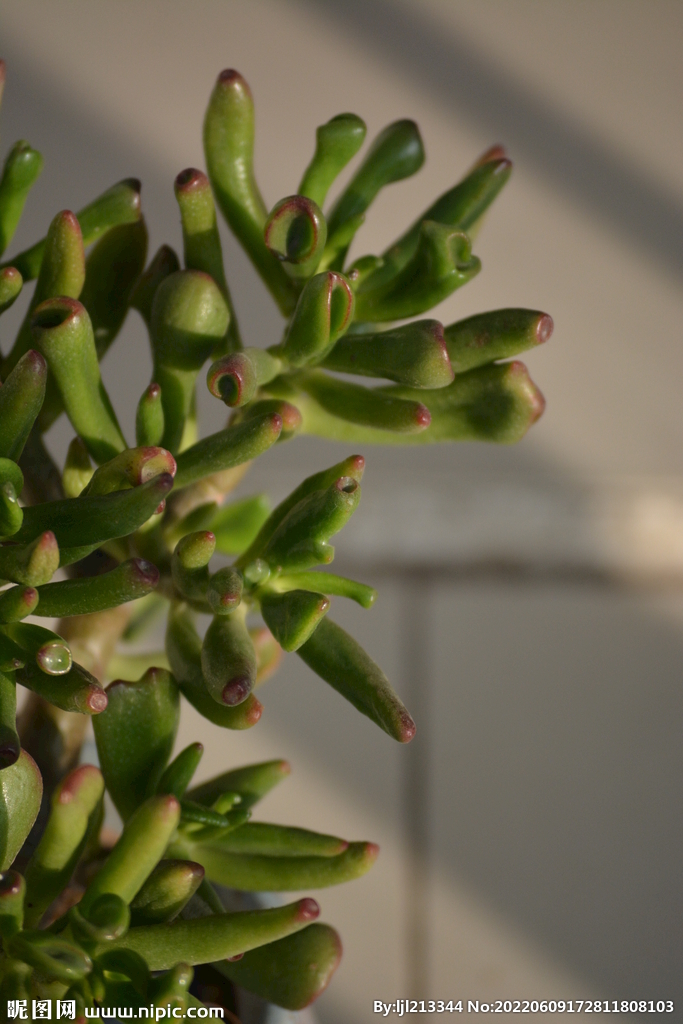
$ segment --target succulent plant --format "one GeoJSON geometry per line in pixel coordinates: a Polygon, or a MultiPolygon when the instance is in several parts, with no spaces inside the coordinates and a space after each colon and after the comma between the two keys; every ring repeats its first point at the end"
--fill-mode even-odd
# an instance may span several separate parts
{"type": "MultiPolygon", "coordinates": [[[[313,434],[359,445],[478,440],[511,443],[520,439],[543,410],[543,399],[514,355],[547,339],[553,322],[542,312],[504,308],[444,326],[423,315],[480,271],[471,240],[485,212],[509,177],[511,165],[499,146],[489,151],[382,254],[347,261],[348,250],[379,190],[418,171],[425,156],[415,123],[401,120],[382,130],[328,212],[322,212],[331,184],[362,147],[367,127],[357,115],[340,114],[317,129],[315,150],[296,193],[266,209],[253,171],[254,113],[250,89],[238,72],[224,71],[217,80],[203,125],[207,170],[184,170],[174,182],[183,232],[183,261],[166,245],[147,263],[147,237],[137,180],[121,181],[77,213],[58,212],[43,239],[0,266],[0,310],[8,308],[32,279],[36,283],[16,338],[2,359],[0,398],[0,575],[7,584],[0,596],[0,1004],[17,1018],[24,999],[62,1000],[78,1016],[95,1007],[200,1006],[199,995],[228,1004],[232,982],[286,1008],[302,1008],[322,991],[339,961],[340,940],[309,897],[269,909],[226,912],[220,889],[283,892],[334,885],[361,876],[376,859],[377,846],[250,819],[257,802],[290,771],[280,759],[235,769],[190,789],[203,749],[195,742],[171,760],[183,695],[210,723],[230,730],[254,727],[263,711],[255,690],[276,668],[283,651],[293,652],[375,724],[401,743],[411,740],[416,726],[379,666],[328,615],[332,595],[372,606],[374,589],[324,570],[335,554],[330,541],[357,509],[365,460],[357,453],[308,477],[272,510],[265,496],[229,499],[253,458],[297,434],[313,434]],[[244,347],[225,277],[215,204],[246,251],[285,319],[282,337],[266,349],[244,347]],[[148,326],[154,374],[124,435],[98,368],[132,307],[148,326]],[[225,429],[199,439],[195,388],[206,364],[208,389],[230,411],[225,429]],[[63,468],[58,469],[43,441],[44,432],[64,413],[75,431],[63,468]],[[125,650],[162,613],[166,615],[166,650],[139,656],[125,650]],[[120,813],[124,829],[114,843],[102,834],[104,789],[120,813]],[[89,716],[93,721],[100,767],[78,763],[89,716]],[[17,722],[16,684],[30,691],[17,722]],[[376,379],[377,384],[351,383],[347,375],[376,379]],[[202,636],[196,617],[211,618],[202,636]],[[53,631],[35,619],[59,620],[53,631]]],[[[0,182],[0,252],[9,245],[43,158],[22,140],[9,151],[0,182]]]]}

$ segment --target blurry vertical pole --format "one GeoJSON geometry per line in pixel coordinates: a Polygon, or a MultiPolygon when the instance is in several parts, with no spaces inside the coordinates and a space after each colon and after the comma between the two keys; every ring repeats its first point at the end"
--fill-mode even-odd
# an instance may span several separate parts
{"type": "Polygon", "coordinates": [[[428,572],[408,569],[402,578],[400,617],[402,664],[401,695],[417,722],[417,735],[404,751],[403,800],[407,855],[406,862],[406,996],[411,999],[429,999],[430,915],[430,802],[432,664],[431,606],[433,582],[428,572]]]}

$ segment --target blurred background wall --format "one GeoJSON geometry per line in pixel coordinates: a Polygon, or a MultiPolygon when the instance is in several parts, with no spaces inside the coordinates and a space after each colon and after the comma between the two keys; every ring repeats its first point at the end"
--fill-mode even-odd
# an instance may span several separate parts
{"type": "MultiPolygon", "coordinates": [[[[257,107],[256,169],[267,204],[293,192],[312,150],[315,126],[344,109],[362,114],[372,134],[397,117],[413,117],[421,126],[429,159],[418,176],[382,192],[355,246],[356,255],[380,250],[491,143],[506,143],[517,168],[476,242],[484,273],[436,312],[446,322],[492,307],[523,306],[548,310],[556,320],[555,337],[527,361],[549,404],[544,418],[514,450],[472,445],[401,451],[368,449],[362,508],[339,540],[337,563],[380,587],[380,601],[371,612],[335,609],[397,684],[419,724],[415,744],[400,749],[291,657],[263,695],[266,711],[256,731],[226,736],[186,709],[178,744],[203,737],[205,776],[241,762],[286,756],[295,774],[265,805],[271,819],[381,842],[383,853],[372,874],[350,886],[319,893],[324,917],[340,927],[347,951],[337,977],[318,1005],[322,1024],[373,1021],[372,999],[529,998],[675,999],[681,992],[682,912],[680,812],[683,638],[683,448],[681,441],[683,198],[681,132],[683,6],[669,0],[207,0],[0,0],[0,48],[9,68],[1,121],[3,151],[19,136],[43,151],[47,166],[31,197],[15,246],[21,248],[43,233],[56,210],[77,208],[122,176],[140,176],[152,245],[181,243],[172,179],[184,166],[202,166],[201,119],[216,74],[236,66],[251,84],[257,107]]],[[[240,493],[268,489],[277,499],[308,473],[348,454],[347,447],[303,439],[269,452],[255,464],[240,493]]],[[[141,323],[131,315],[124,336],[107,356],[102,372],[123,423],[129,423],[151,367],[141,323]]],[[[267,345],[279,337],[279,314],[227,233],[224,243],[232,290],[247,344],[267,345]]],[[[201,411],[206,431],[221,426],[222,409],[205,394],[201,411]]],[[[60,421],[49,439],[54,452],[63,453],[71,432],[60,421]]]]}

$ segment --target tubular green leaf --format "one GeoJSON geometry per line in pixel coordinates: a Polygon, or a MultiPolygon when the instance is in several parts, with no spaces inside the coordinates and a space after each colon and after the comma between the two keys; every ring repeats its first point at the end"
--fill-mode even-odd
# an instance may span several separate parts
{"type": "Polygon", "coordinates": [[[201,760],[204,749],[202,743],[196,742],[183,749],[168,766],[163,773],[157,787],[157,793],[174,795],[179,801],[183,796],[201,760]]]}
{"type": "Polygon", "coordinates": [[[42,155],[26,142],[20,139],[11,149],[5,161],[0,182],[0,256],[4,252],[11,241],[22,214],[27,197],[33,185],[42,171],[43,163],[42,155]]]}
{"type": "Polygon", "coordinates": [[[160,446],[164,433],[164,414],[160,386],[154,382],[147,387],[138,404],[136,415],[136,443],[140,446],[160,446]]]}
{"type": "MultiPolygon", "coordinates": [[[[384,390],[368,388],[332,377],[322,371],[308,371],[297,376],[296,381],[299,388],[314,399],[323,411],[337,418],[360,426],[408,436],[422,432],[430,425],[430,414],[420,392],[420,400],[405,399],[384,390]]],[[[307,410],[304,405],[304,429],[307,429],[307,410]]]]}
{"type": "Polygon", "coordinates": [[[247,822],[238,829],[232,830],[216,839],[222,850],[233,853],[279,857],[334,857],[344,852],[349,846],[348,842],[337,837],[318,833],[303,829],[258,822],[247,822]]]}
{"type": "Polygon", "coordinates": [[[21,292],[23,287],[23,280],[18,270],[10,266],[0,269],[0,314],[10,308],[21,292]]]}
{"type": "Polygon", "coordinates": [[[288,762],[282,759],[259,763],[231,770],[203,783],[189,791],[188,797],[199,803],[212,806],[226,793],[237,793],[241,796],[240,809],[250,809],[277,785],[290,775],[291,768],[288,762]]]}
{"type": "Polygon", "coordinates": [[[106,691],[109,702],[106,712],[97,719],[95,735],[102,770],[108,790],[124,821],[146,800],[155,793],[173,748],[179,720],[179,694],[176,682],[168,671],[152,667],[136,682],[118,680],[110,684],[106,691]]]}
{"type": "Polygon", "coordinates": [[[480,260],[472,255],[470,238],[462,232],[433,221],[424,221],[421,225],[418,244],[412,257],[401,269],[388,275],[386,266],[380,267],[361,281],[356,294],[356,319],[371,322],[403,319],[425,313],[473,278],[481,268],[480,260]]]}
{"type": "Polygon", "coordinates": [[[37,615],[58,618],[103,611],[142,597],[154,590],[159,580],[159,572],[152,563],[137,558],[128,560],[106,573],[97,576],[71,579],[48,584],[38,588],[40,599],[37,615]]]}
{"type": "Polygon", "coordinates": [[[344,476],[359,483],[363,476],[365,461],[362,455],[353,455],[327,469],[312,475],[304,480],[288,497],[278,504],[266,520],[255,539],[238,561],[237,566],[243,566],[262,556],[271,538],[284,519],[296,505],[313,492],[328,489],[344,476]]]}
{"type": "Polygon", "coordinates": [[[252,94],[246,82],[239,73],[233,70],[225,70],[219,76],[210,99],[204,122],[204,147],[208,173],[218,205],[229,226],[242,245],[285,316],[291,315],[296,299],[296,286],[289,278],[277,258],[271,254],[264,243],[263,232],[267,217],[267,211],[255,180],[253,166],[254,134],[254,112],[252,94]]]}
{"type": "MultiPolygon", "coordinates": [[[[125,179],[109,189],[76,214],[81,229],[84,247],[89,246],[111,228],[117,225],[137,221],[140,217],[140,182],[135,179],[125,179]]],[[[25,282],[36,278],[40,272],[48,239],[44,239],[15,257],[11,263],[21,272],[25,282]]]]}
{"type": "Polygon", "coordinates": [[[209,571],[208,566],[215,549],[215,537],[211,531],[199,531],[185,535],[178,543],[171,558],[171,571],[174,584],[183,598],[196,601],[205,601],[209,580],[209,571]]]}
{"type": "Polygon", "coordinates": [[[70,671],[73,663],[72,654],[68,643],[58,634],[35,623],[16,622],[3,627],[2,634],[8,636],[23,652],[24,662],[34,661],[42,671],[50,675],[64,675],[70,671]]]}
{"type": "Polygon", "coordinates": [[[15,586],[3,590],[0,594],[0,623],[5,624],[19,621],[34,612],[39,600],[38,592],[34,587],[15,586]]]}
{"type": "Polygon", "coordinates": [[[264,620],[275,638],[285,651],[291,652],[296,650],[309,639],[330,607],[330,599],[322,594],[300,589],[293,589],[285,593],[263,593],[260,597],[261,610],[264,620]]]}
{"type": "Polygon", "coordinates": [[[218,286],[208,274],[195,270],[184,270],[166,277],[157,287],[152,306],[150,329],[154,359],[153,380],[160,385],[164,419],[162,446],[175,453],[180,445],[186,421],[192,410],[196,378],[201,367],[224,337],[228,326],[229,310],[218,286]]]}
{"type": "Polygon", "coordinates": [[[180,270],[180,262],[174,250],[169,245],[162,245],[159,249],[146,269],[142,274],[133,290],[130,302],[131,307],[137,309],[149,328],[153,301],[157,288],[164,279],[180,270]]]}
{"type": "Polygon", "coordinates": [[[185,860],[162,860],[155,868],[131,903],[131,921],[133,926],[157,924],[173,920],[179,913],[199,887],[204,878],[204,869],[197,863],[185,860]]]}
{"type": "Polygon", "coordinates": [[[549,315],[537,311],[522,309],[501,309],[476,315],[449,325],[445,330],[445,340],[451,362],[456,373],[462,373],[494,361],[509,358],[545,342],[552,335],[553,321],[549,315]]]}
{"type": "Polygon", "coordinates": [[[14,367],[20,358],[29,348],[32,331],[33,311],[44,301],[58,296],[77,299],[82,289],[85,277],[85,259],[80,228],[75,215],[69,211],[62,211],[53,220],[48,231],[43,259],[33,295],[13,347],[5,363],[4,370],[14,367]]]}
{"type": "Polygon", "coordinates": [[[232,707],[217,703],[208,691],[202,672],[201,655],[202,642],[195,629],[191,614],[186,606],[179,605],[172,608],[169,614],[166,636],[166,650],[170,665],[183,695],[202,716],[220,727],[240,730],[252,727],[261,718],[262,706],[252,693],[239,705],[232,707]]]}
{"type": "Polygon", "coordinates": [[[92,765],[83,765],[70,772],[57,786],[51,798],[51,812],[41,839],[29,862],[25,872],[27,888],[26,909],[26,922],[28,927],[37,927],[44,912],[69,882],[82,853],[89,833],[97,815],[104,790],[104,782],[101,772],[92,765]]]}
{"type": "MultiPolygon", "coordinates": [[[[160,860],[169,841],[179,822],[180,808],[178,801],[172,795],[152,797],[139,807],[125,824],[123,832],[100,870],[88,887],[80,904],[81,912],[87,915],[89,909],[103,893],[113,893],[129,904],[137,894],[160,860]]],[[[124,939],[117,944],[126,944],[124,939]]]]}
{"type": "Polygon", "coordinates": [[[36,665],[28,664],[17,673],[17,682],[31,690],[48,702],[65,711],[97,716],[107,707],[107,696],[95,677],[75,661],[70,671],[63,675],[51,675],[44,672],[36,665]]]}
{"type": "Polygon", "coordinates": [[[403,268],[413,257],[418,247],[421,228],[424,221],[431,221],[466,232],[475,225],[506,183],[511,173],[512,163],[502,156],[491,160],[485,160],[473,168],[463,180],[436,200],[416,221],[409,230],[387,249],[384,255],[384,263],[394,273],[403,268]]]}
{"type": "Polygon", "coordinates": [[[277,203],[269,215],[264,228],[264,238],[266,246],[281,262],[288,276],[299,282],[306,279],[315,272],[322,257],[327,237],[327,225],[321,210],[311,199],[301,195],[295,195],[284,198],[277,203]]]}
{"type": "Polygon", "coordinates": [[[190,167],[176,177],[174,186],[176,199],[180,209],[184,248],[184,260],[186,268],[208,273],[214,280],[224,296],[229,312],[229,323],[226,340],[231,350],[240,349],[241,342],[233,305],[224,271],[222,249],[217,227],[214,202],[208,177],[201,171],[190,167]]]}
{"type": "Polygon", "coordinates": [[[151,970],[167,970],[179,962],[198,964],[227,958],[276,940],[304,928],[318,916],[319,909],[315,901],[308,897],[285,906],[273,909],[220,914],[191,920],[177,920],[165,925],[154,925],[132,928],[124,938],[112,944],[113,948],[129,949],[141,955],[151,970]]]}
{"type": "Polygon", "coordinates": [[[232,555],[239,555],[251,544],[267,519],[271,510],[269,501],[266,495],[261,494],[233,502],[219,509],[209,525],[216,538],[216,549],[223,554],[232,555]]]}
{"type": "Polygon", "coordinates": [[[353,638],[327,617],[320,624],[311,637],[297,652],[305,663],[358,709],[392,737],[402,742],[409,742],[415,734],[415,724],[382,671],[353,638]]]}
{"type": "MultiPolygon", "coordinates": [[[[11,542],[0,546],[0,578],[31,587],[35,587],[48,582],[59,566],[59,549],[53,532],[47,531],[28,544],[16,543],[11,542]]],[[[12,540],[19,538],[22,528],[12,540]]]]}
{"type": "Polygon", "coordinates": [[[88,255],[85,266],[85,281],[79,298],[87,310],[91,320],[98,359],[102,359],[119,332],[127,314],[133,290],[144,268],[147,252],[148,236],[145,221],[141,218],[130,223],[115,226],[100,238],[88,255]]]}
{"type": "MultiPolygon", "coordinates": [[[[511,445],[521,439],[533,423],[542,415],[545,405],[543,396],[531,379],[524,364],[518,361],[507,363],[484,366],[456,376],[454,382],[446,388],[425,394],[420,392],[432,416],[432,424],[423,441],[480,440],[511,445]]],[[[393,386],[385,391],[409,400],[414,398],[416,393],[408,389],[393,386]]],[[[410,441],[419,443],[419,438],[410,441]]]]}
{"type": "Polygon", "coordinates": [[[240,608],[228,615],[214,616],[205,635],[201,652],[202,672],[208,691],[216,702],[230,706],[241,704],[249,695],[255,683],[257,668],[255,649],[246,626],[244,611],[240,608]]]}
{"type": "MultiPolygon", "coordinates": [[[[423,164],[425,157],[423,145],[417,125],[412,120],[399,120],[387,126],[375,139],[363,162],[336,203],[330,215],[328,228],[329,246],[333,251],[337,248],[336,236],[352,220],[359,221],[382,188],[389,184],[406,178],[417,172],[423,164]]],[[[345,239],[345,243],[336,260],[338,266],[342,266],[349,239],[345,239]]]]}
{"type": "Polygon", "coordinates": [[[272,856],[231,853],[224,851],[222,844],[191,844],[192,857],[202,864],[210,881],[233,888],[246,891],[267,891],[276,892],[328,887],[356,879],[368,871],[377,857],[378,848],[375,844],[361,842],[349,844],[345,851],[335,856],[272,856]]]}
{"type": "Polygon", "coordinates": [[[47,376],[47,365],[43,356],[34,350],[30,350],[22,356],[9,374],[0,388],[0,456],[18,461],[33,425],[41,409],[45,395],[47,376]]]}
{"type": "Polygon", "coordinates": [[[75,499],[63,499],[25,508],[23,526],[14,539],[23,541],[34,538],[50,525],[60,545],[65,548],[96,546],[109,540],[127,536],[147,521],[167,495],[173,485],[173,476],[164,473],[137,487],[102,495],[82,496],[75,499]]]}
{"type": "Polygon", "coordinates": [[[85,307],[73,298],[51,298],[42,303],[33,313],[32,327],[35,344],[45,357],[58,389],[68,416],[76,432],[81,436],[96,463],[106,462],[127,447],[101,379],[91,322],[85,307]]]}
{"type": "Polygon", "coordinates": [[[255,458],[273,445],[278,438],[282,429],[282,419],[276,412],[247,420],[235,426],[231,426],[199,441],[178,455],[177,461],[176,488],[185,487],[207,476],[242,464],[255,458]]]}
{"type": "Polygon", "coordinates": [[[220,972],[232,981],[270,1003],[294,1011],[301,1010],[317,999],[327,986],[340,961],[342,952],[341,941],[336,931],[328,925],[315,923],[297,933],[248,952],[238,962],[225,960],[215,965],[220,972]]]}
{"type": "Polygon", "coordinates": [[[315,153],[303,176],[298,193],[311,199],[322,208],[329,189],[338,175],[363,145],[367,129],[361,118],[351,113],[343,113],[334,117],[317,129],[315,153]]]}
{"type": "Polygon", "coordinates": [[[293,366],[300,366],[322,359],[330,350],[337,340],[351,324],[354,312],[354,294],[347,278],[335,271],[327,271],[316,275],[308,281],[301,294],[281,348],[282,355],[293,366]]]}
{"type": "Polygon", "coordinates": [[[378,333],[348,335],[338,341],[321,365],[327,369],[373,377],[381,377],[417,388],[435,389],[443,387],[452,382],[454,375],[444,337],[444,329],[437,320],[424,320],[411,323],[389,331],[378,333]]]}

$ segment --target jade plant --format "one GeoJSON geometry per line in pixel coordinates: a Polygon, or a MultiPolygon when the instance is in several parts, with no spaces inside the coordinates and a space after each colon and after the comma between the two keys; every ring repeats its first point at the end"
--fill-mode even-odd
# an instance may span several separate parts
{"type": "MultiPolygon", "coordinates": [[[[0,394],[0,775],[0,1012],[21,1020],[34,1001],[54,1001],[54,1017],[84,1018],[111,1007],[201,1008],[203,1000],[234,1011],[233,983],[287,1009],[304,1007],[324,989],[340,958],[340,941],[311,898],[236,913],[225,910],[226,889],[270,893],[315,889],[356,879],[373,865],[377,846],[252,819],[260,799],[290,772],[283,760],[247,765],[192,786],[203,748],[197,741],[172,758],[182,696],[212,724],[227,730],[255,727],[264,710],[256,690],[287,652],[292,652],[394,740],[408,742],[416,727],[382,670],[328,614],[333,595],[370,607],[376,595],[371,587],[325,571],[335,553],[330,541],[358,507],[365,459],[354,448],[375,443],[414,445],[463,440],[515,443],[542,412],[544,400],[515,355],[546,340],[553,326],[549,315],[528,309],[499,309],[445,326],[423,315],[480,271],[471,243],[484,214],[509,177],[511,164],[500,147],[492,148],[382,253],[349,260],[349,250],[378,191],[419,171],[424,159],[422,139],[412,120],[395,121],[378,135],[331,206],[325,205],[330,186],[363,146],[367,127],[356,114],[339,114],[317,129],[315,149],[295,194],[266,207],[253,171],[254,115],[251,91],[237,71],[224,71],[217,79],[203,124],[207,171],[185,169],[174,181],[184,241],[182,259],[166,245],[149,261],[137,180],[122,180],[77,213],[57,212],[43,239],[0,265],[0,311],[36,281],[15,339],[4,339],[0,394]],[[349,457],[306,478],[274,509],[264,495],[230,498],[252,459],[301,433],[348,442],[349,457]],[[244,347],[224,269],[216,206],[247,254],[283,316],[283,332],[268,348],[244,347]],[[131,310],[145,319],[151,344],[152,378],[139,400],[135,423],[121,428],[98,367],[131,310]],[[226,428],[200,438],[195,393],[204,372],[210,394],[228,408],[226,428]],[[61,469],[44,443],[45,432],[64,414],[75,432],[61,469]],[[165,652],[137,653],[140,636],[164,614],[165,652]],[[105,789],[124,822],[118,838],[102,830],[105,789]],[[88,722],[93,721],[99,767],[79,762],[88,722]],[[17,718],[17,684],[28,692],[17,718]],[[348,376],[376,379],[369,386],[348,376]]],[[[8,152],[0,182],[0,252],[9,245],[43,158],[22,140],[8,152]]]]}

